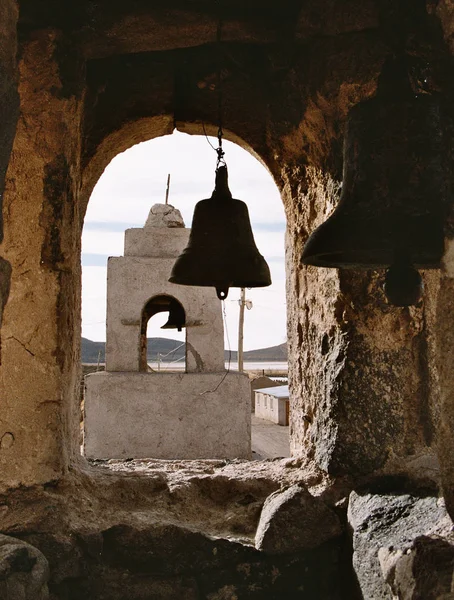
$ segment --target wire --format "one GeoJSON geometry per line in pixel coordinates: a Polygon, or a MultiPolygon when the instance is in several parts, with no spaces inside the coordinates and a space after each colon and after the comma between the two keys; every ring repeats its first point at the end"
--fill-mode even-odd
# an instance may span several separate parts
{"type": "Polygon", "coordinates": [[[204,122],[202,122],[202,126],[204,133],[205,136],[208,143],[215,152],[217,152],[217,148],[211,143],[206,132],[205,126],[204,122]]]}
{"type": "Polygon", "coordinates": [[[229,352],[228,366],[227,373],[230,371],[231,359],[231,348],[228,329],[227,322],[226,308],[225,301],[222,302],[223,308],[223,317],[226,335],[228,348],[229,352]]]}
{"type": "Polygon", "coordinates": [[[183,342],[182,344],[169,351],[167,354],[163,355],[159,353],[162,359],[163,358],[164,358],[175,352],[177,350],[184,346],[185,346],[186,342],[183,342]]]}
{"type": "Polygon", "coordinates": [[[170,361],[167,363],[165,364],[173,364],[177,362],[185,360],[185,356],[183,356],[174,360],[170,361]]]}
{"type": "Polygon", "coordinates": [[[225,306],[225,302],[222,300],[223,312],[223,317],[226,335],[228,347],[229,352],[228,365],[227,369],[218,384],[214,388],[210,390],[206,390],[199,395],[203,395],[207,393],[213,393],[217,391],[226,378],[230,371],[231,363],[231,352],[230,341],[228,332],[226,312],[225,306]]]}

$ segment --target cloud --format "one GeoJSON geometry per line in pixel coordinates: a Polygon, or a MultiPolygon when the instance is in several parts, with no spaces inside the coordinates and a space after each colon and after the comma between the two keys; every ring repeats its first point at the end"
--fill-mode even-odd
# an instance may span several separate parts
{"type": "Polygon", "coordinates": [[[82,253],[81,257],[82,267],[106,266],[109,255],[103,254],[98,254],[82,253]]]}
{"type": "Polygon", "coordinates": [[[142,224],[124,222],[124,221],[119,222],[87,221],[84,225],[84,231],[86,232],[90,231],[99,232],[107,232],[124,233],[125,230],[130,228],[141,227],[144,225],[142,224]]]}
{"type": "Polygon", "coordinates": [[[108,232],[84,230],[82,238],[82,254],[96,254],[112,256],[119,256],[123,255],[124,249],[124,236],[123,232],[108,232]]]}

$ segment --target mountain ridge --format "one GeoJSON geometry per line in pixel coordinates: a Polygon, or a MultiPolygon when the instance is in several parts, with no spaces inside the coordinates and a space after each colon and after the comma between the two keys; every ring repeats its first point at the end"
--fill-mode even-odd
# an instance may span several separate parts
{"type": "MultiPolygon", "coordinates": [[[[184,343],[180,341],[166,338],[147,338],[147,357],[149,361],[158,361],[158,353],[162,361],[166,362],[176,361],[184,358],[184,343]]],[[[278,345],[244,352],[244,361],[258,361],[281,362],[287,361],[287,343],[278,345]]],[[[85,364],[105,363],[105,342],[95,342],[86,338],[82,337],[81,350],[81,362],[85,364]]],[[[230,360],[237,361],[237,351],[231,351],[230,356],[230,360]]],[[[229,351],[225,349],[225,359],[229,360],[229,351]]]]}

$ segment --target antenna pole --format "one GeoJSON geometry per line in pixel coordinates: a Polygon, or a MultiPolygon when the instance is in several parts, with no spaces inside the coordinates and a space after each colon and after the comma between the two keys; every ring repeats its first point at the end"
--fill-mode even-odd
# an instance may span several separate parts
{"type": "Polygon", "coordinates": [[[243,357],[243,343],[244,321],[244,311],[246,303],[245,294],[245,288],[241,288],[241,298],[239,301],[240,308],[239,321],[238,349],[238,372],[244,372],[243,357]]]}
{"type": "Polygon", "coordinates": [[[167,184],[165,200],[165,203],[167,206],[168,202],[169,195],[170,183],[170,178],[171,176],[169,172],[167,180],[167,184]]]}

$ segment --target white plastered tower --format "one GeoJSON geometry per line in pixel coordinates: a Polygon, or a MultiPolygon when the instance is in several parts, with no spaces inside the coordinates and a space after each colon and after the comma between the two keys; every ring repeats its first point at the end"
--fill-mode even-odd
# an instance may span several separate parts
{"type": "Polygon", "coordinates": [[[168,282],[173,263],[187,244],[190,230],[185,227],[180,212],[170,205],[158,204],[152,207],[144,228],[126,229],[124,256],[109,258],[107,281],[107,318],[106,371],[88,375],[85,382],[84,454],[90,458],[154,458],[177,459],[216,458],[250,458],[250,391],[248,377],[237,372],[224,372],[224,338],[221,305],[213,288],[176,285],[168,282]],[[153,299],[164,297],[175,300],[184,308],[186,327],[186,372],[158,373],[144,370],[144,333],[148,319],[144,309],[153,299]]]}

